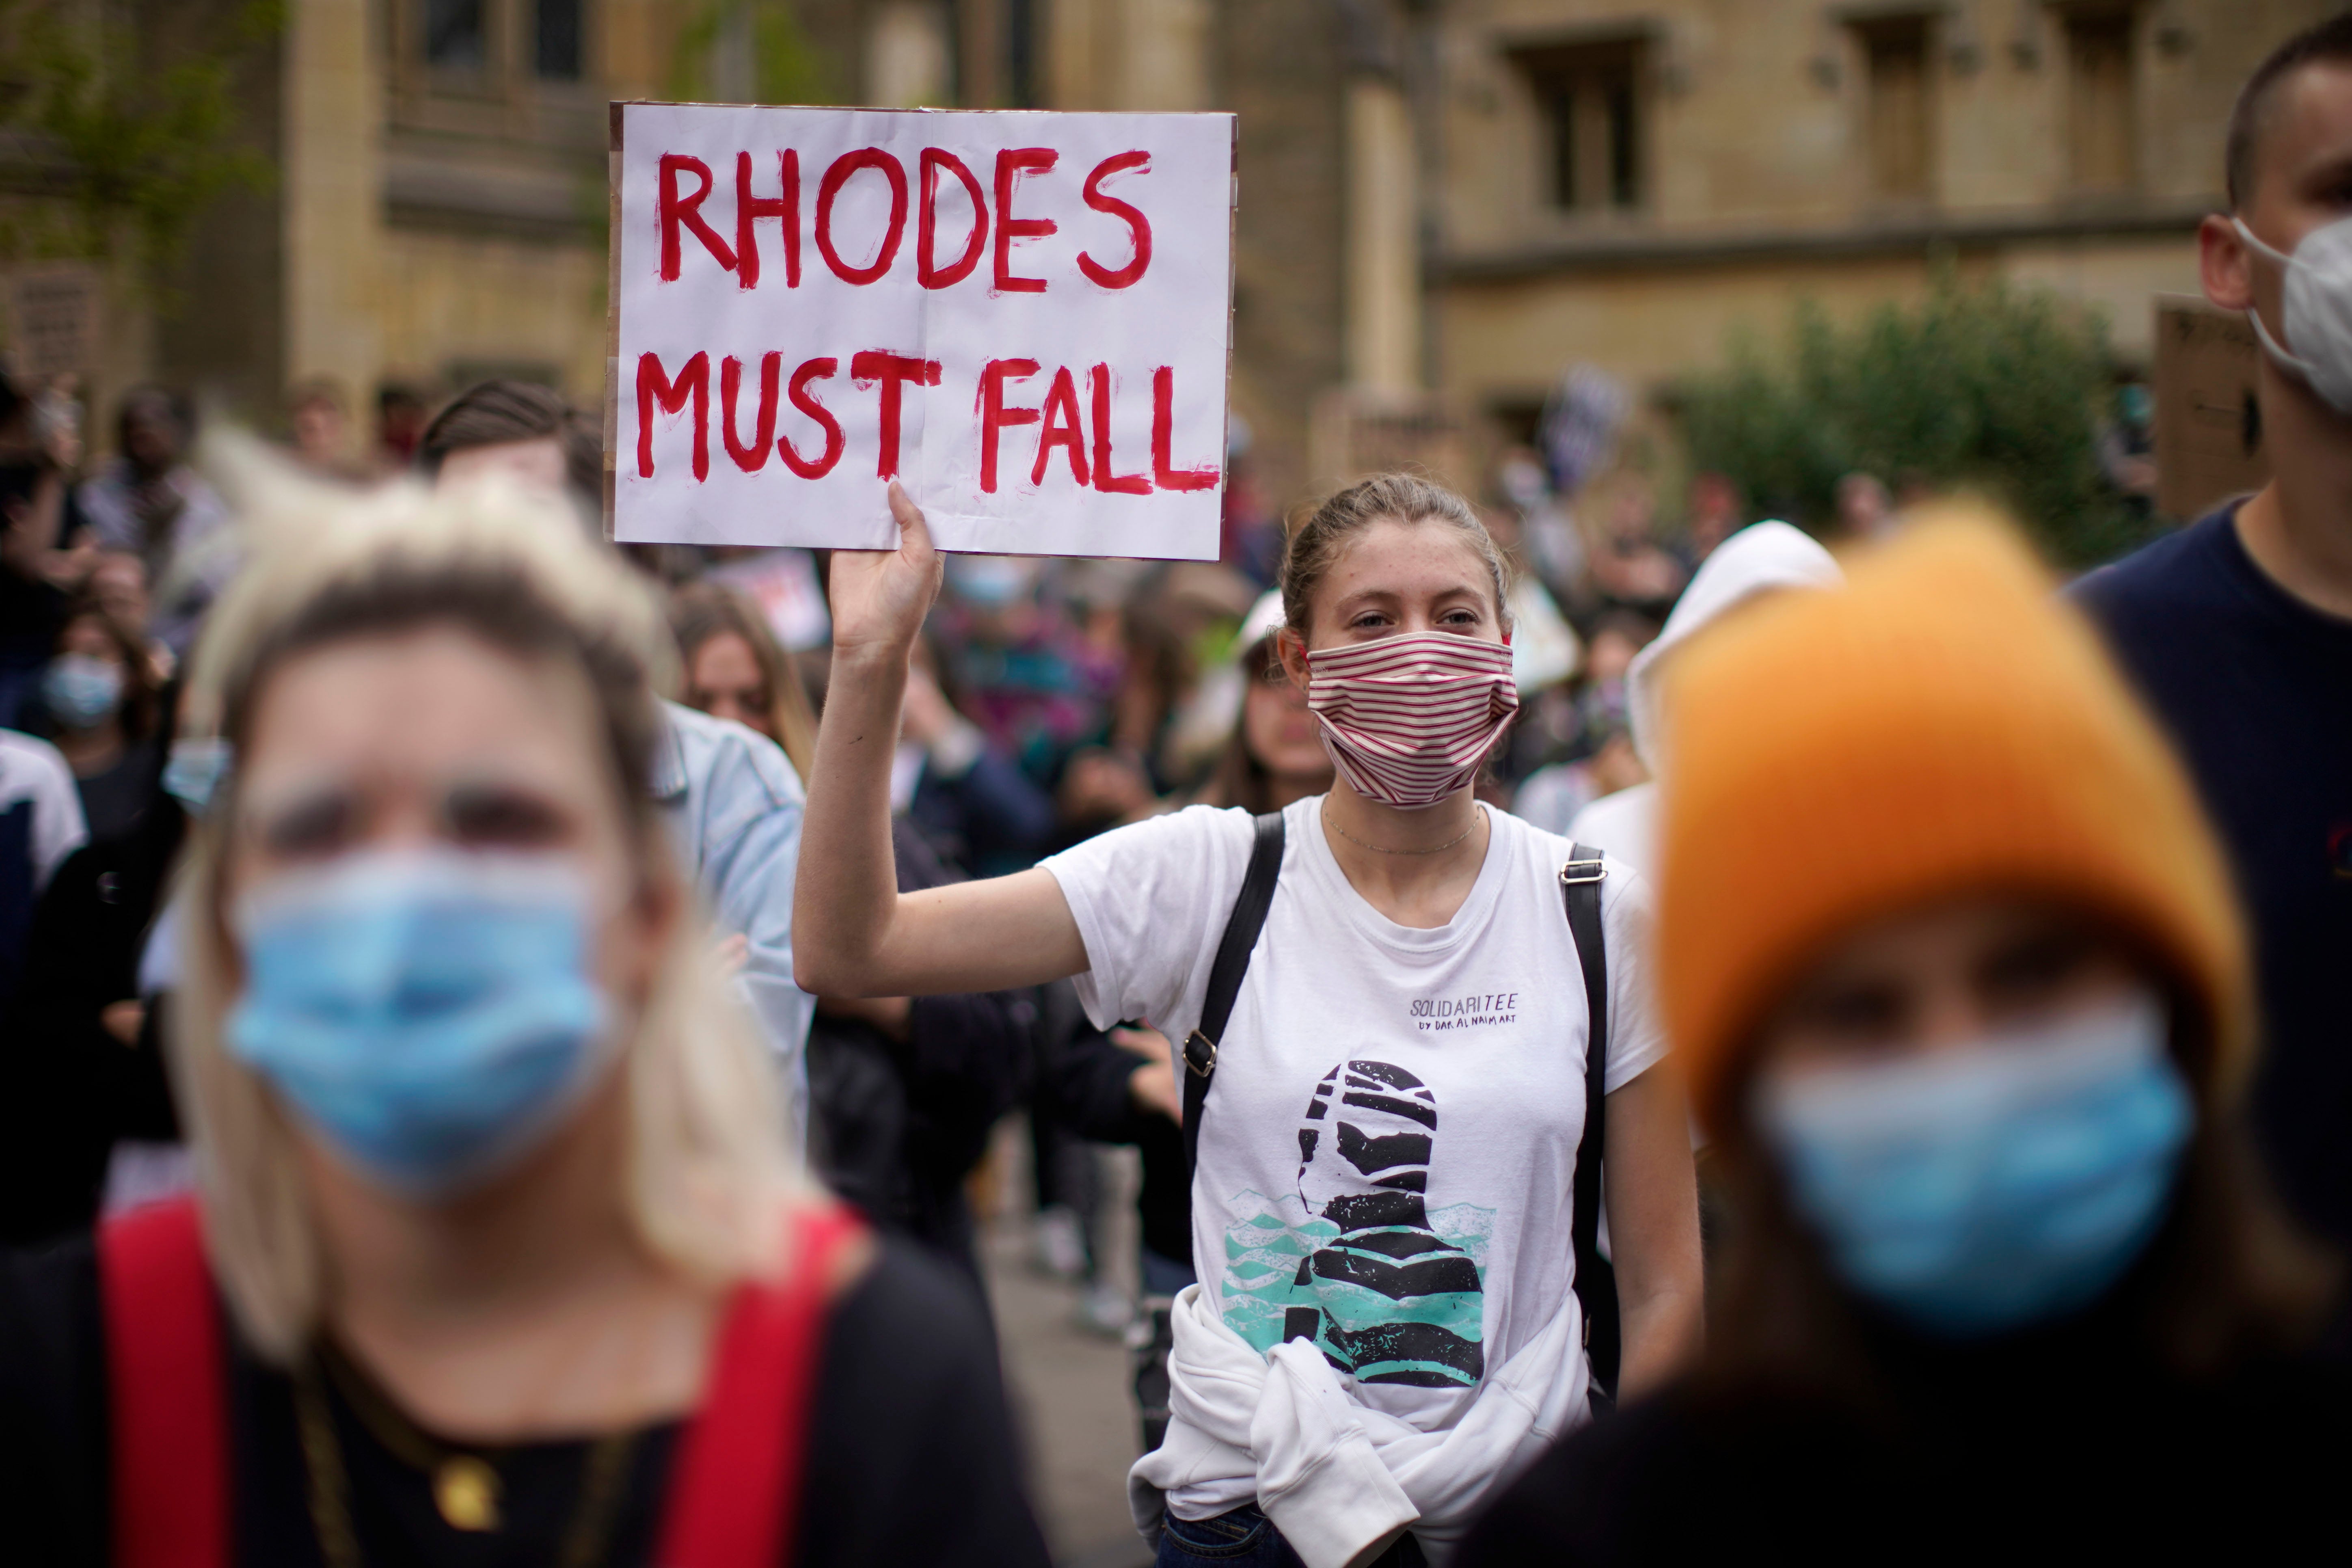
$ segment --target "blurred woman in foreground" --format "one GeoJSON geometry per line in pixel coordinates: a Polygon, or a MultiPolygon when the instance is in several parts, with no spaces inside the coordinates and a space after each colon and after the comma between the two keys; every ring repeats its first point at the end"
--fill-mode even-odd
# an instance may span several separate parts
{"type": "Polygon", "coordinates": [[[1464,1554],[1475,1563],[1792,1560],[2036,1560],[2062,1548],[2107,1561],[2160,1542],[2167,1555],[2321,1522],[2349,1448],[2340,1381],[2292,1362],[2321,1283],[2252,1183],[2232,1117],[2252,1053],[2246,958],[2223,864],[2181,773],[2092,640],[2012,537],[1980,519],[1944,518],[1858,564],[1844,594],[1786,595],[1692,643],[1668,674],[1660,985],[1673,1043],[1738,1205],[1738,1225],[1699,1373],[1549,1454],[1490,1514],[1464,1554]]]}
{"type": "Polygon", "coordinates": [[[144,1563],[844,1563],[1044,1561],[1015,1483],[993,1357],[975,1309],[936,1268],[873,1238],[804,1184],[785,1155],[769,1062],[705,971],[707,941],[645,784],[658,725],[648,678],[664,636],[656,605],[552,508],[495,491],[341,493],[278,479],[257,511],[278,521],[214,614],[196,679],[217,704],[236,763],[193,838],[173,1051],[202,1199],[142,1209],[87,1243],[0,1265],[0,1505],[26,1562],[144,1563]]]}

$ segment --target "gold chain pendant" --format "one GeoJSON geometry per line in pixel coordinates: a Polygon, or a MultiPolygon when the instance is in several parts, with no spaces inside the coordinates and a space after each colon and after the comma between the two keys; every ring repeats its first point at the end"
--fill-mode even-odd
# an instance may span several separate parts
{"type": "Polygon", "coordinates": [[[452,1455],[437,1464],[433,1476],[433,1492],[439,1512],[449,1526],[459,1531],[476,1532],[494,1531],[499,1527],[499,1481],[496,1471],[488,1464],[471,1455],[452,1455]]]}

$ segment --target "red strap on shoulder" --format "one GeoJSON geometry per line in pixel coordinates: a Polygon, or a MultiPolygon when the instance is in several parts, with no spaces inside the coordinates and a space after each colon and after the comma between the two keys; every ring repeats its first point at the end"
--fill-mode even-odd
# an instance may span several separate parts
{"type": "Polygon", "coordinates": [[[836,1250],[864,1228],[848,1209],[832,1204],[797,1215],[792,1266],[782,1283],[751,1281],[738,1287],[727,1310],[700,1408],[680,1435],[656,1563],[659,1568],[776,1568],[795,1536],[809,1424],[830,1296],[828,1281],[836,1250]]]}
{"type": "Polygon", "coordinates": [[[137,1209],[103,1223],[97,1237],[101,1310],[107,1345],[111,1435],[113,1562],[117,1568],[227,1568],[230,1556],[227,1394],[222,1334],[195,1202],[184,1197],[137,1209]]]}

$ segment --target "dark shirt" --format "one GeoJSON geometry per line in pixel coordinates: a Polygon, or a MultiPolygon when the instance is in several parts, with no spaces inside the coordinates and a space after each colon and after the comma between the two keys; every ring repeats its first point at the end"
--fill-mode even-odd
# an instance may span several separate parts
{"type": "Polygon", "coordinates": [[[1180,1125],[1163,1114],[1135,1103],[1129,1079],[1144,1060],[1091,1026],[1068,981],[1044,987],[1039,1087],[1049,1113],[1080,1137],[1096,1142],[1134,1144],[1140,1156],[1141,1183],[1137,1200],[1140,1245],[1163,1258],[1189,1265],[1192,1258],[1190,1186],[1180,1125]]]}
{"type": "MultiPolygon", "coordinates": [[[[983,1301],[973,1226],[963,1183],[984,1153],[992,1126],[1028,1089],[1035,994],[1024,990],[914,997],[903,1041],[862,1021],[820,1011],[813,1020],[808,1045],[812,1163],[829,1186],[877,1226],[927,1243],[962,1270],[983,1301]]],[[[913,824],[902,816],[891,825],[898,885],[902,893],[925,890],[964,879],[936,855],[913,824]]]]}
{"type": "Polygon", "coordinates": [[[2234,504],[2082,580],[2073,594],[2103,626],[2118,658],[2176,742],[2229,849],[2256,943],[2264,1042],[2252,1103],[2258,1141],[2289,1207],[2307,1225],[2340,1245],[2352,1242],[2352,623],[2320,613],[2286,593],[2254,563],[2237,535],[2234,504]]]}
{"type": "Polygon", "coordinates": [[[54,652],[70,602],[63,592],[45,581],[25,576],[0,563],[0,728],[25,729],[30,712],[37,710],[40,677],[54,652]]]}
{"type": "Polygon", "coordinates": [[[1455,1568],[1569,1568],[1584,1564],[2240,1562],[2284,1561],[2284,1543],[2335,1539],[2341,1525],[2335,1489],[2352,1454],[2345,1384],[2319,1369],[2286,1364],[2252,1369],[2212,1384],[2184,1383],[2132,1363],[2020,1361],[1998,1348],[1957,1356],[1896,1388],[1890,1406],[1869,1415],[1791,1390],[1675,1391],[1594,1422],[1553,1448],[1501,1496],[1466,1538],[1455,1568]]]}
{"type": "Polygon", "coordinates": [[[38,903],[26,945],[26,971],[16,1006],[0,1036],[0,1070],[12,1089],[0,1101],[0,1247],[32,1246],[87,1229],[96,1219],[110,1152],[120,1138],[173,1142],[179,1134],[154,1025],[162,1003],[152,997],[140,1039],[125,1042],[101,1026],[101,1014],[110,1005],[138,998],[137,968],[184,836],[186,819],[175,801],[161,795],[132,833],[86,844],[61,863],[38,903]]]}
{"type": "MultiPolygon", "coordinates": [[[[870,1271],[834,1305],[828,1318],[791,1562],[798,1568],[865,1568],[868,1565],[1046,1564],[1042,1539],[1024,1500],[992,1340],[967,1289],[910,1247],[887,1240],[870,1271]]],[[[87,1237],[39,1253],[0,1254],[0,1517],[7,1520],[5,1560],[65,1568],[101,1568],[108,1560],[109,1480],[106,1384],[94,1252],[87,1237]]],[[[393,1455],[329,1381],[330,1411],[351,1489],[351,1510],[367,1568],[552,1563],[573,1519],[591,1441],[533,1443],[497,1454],[504,1525],[496,1533],[460,1534],[440,1520],[426,1476],[393,1455]]],[[[238,1352],[230,1381],[236,1563],[277,1568],[325,1568],[309,1510],[291,1380],[238,1352]]],[[[601,1562],[614,1568],[646,1563],[658,1526],[677,1424],[659,1424],[635,1435],[601,1562]]]]}
{"type": "Polygon", "coordinates": [[[75,780],[91,840],[97,841],[119,837],[136,828],[160,794],[159,780],[160,760],[154,744],[143,741],[128,742],[116,762],[100,773],[75,780]]]}
{"type": "Polygon", "coordinates": [[[1053,799],[1013,763],[992,750],[983,750],[968,769],[953,778],[943,777],[927,760],[908,813],[940,857],[977,877],[994,877],[1029,868],[1050,846],[1056,826],[1053,799]]]}

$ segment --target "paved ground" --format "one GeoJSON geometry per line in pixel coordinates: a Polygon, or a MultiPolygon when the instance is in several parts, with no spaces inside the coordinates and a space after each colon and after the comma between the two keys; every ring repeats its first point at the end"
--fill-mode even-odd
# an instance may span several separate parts
{"type": "MultiPolygon", "coordinates": [[[[1033,1268],[1027,1227],[1015,1214],[1000,1213],[989,1226],[982,1249],[1014,1413],[1027,1450],[1032,1494],[1057,1568],[1145,1568],[1152,1555],[1129,1521],[1124,1478],[1138,1446],[1127,1350],[1118,1342],[1078,1325],[1079,1291],[1033,1268]]],[[[1118,1150],[1106,1155],[1108,1234],[1102,1251],[1115,1279],[1132,1293],[1136,1168],[1132,1151],[1118,1150]]],[[[1025,1196],[1029,1186],[1022,1164],[1027,1139],[1014,1134],[997,1142],[998,1193],[1025,1196]]]]}

